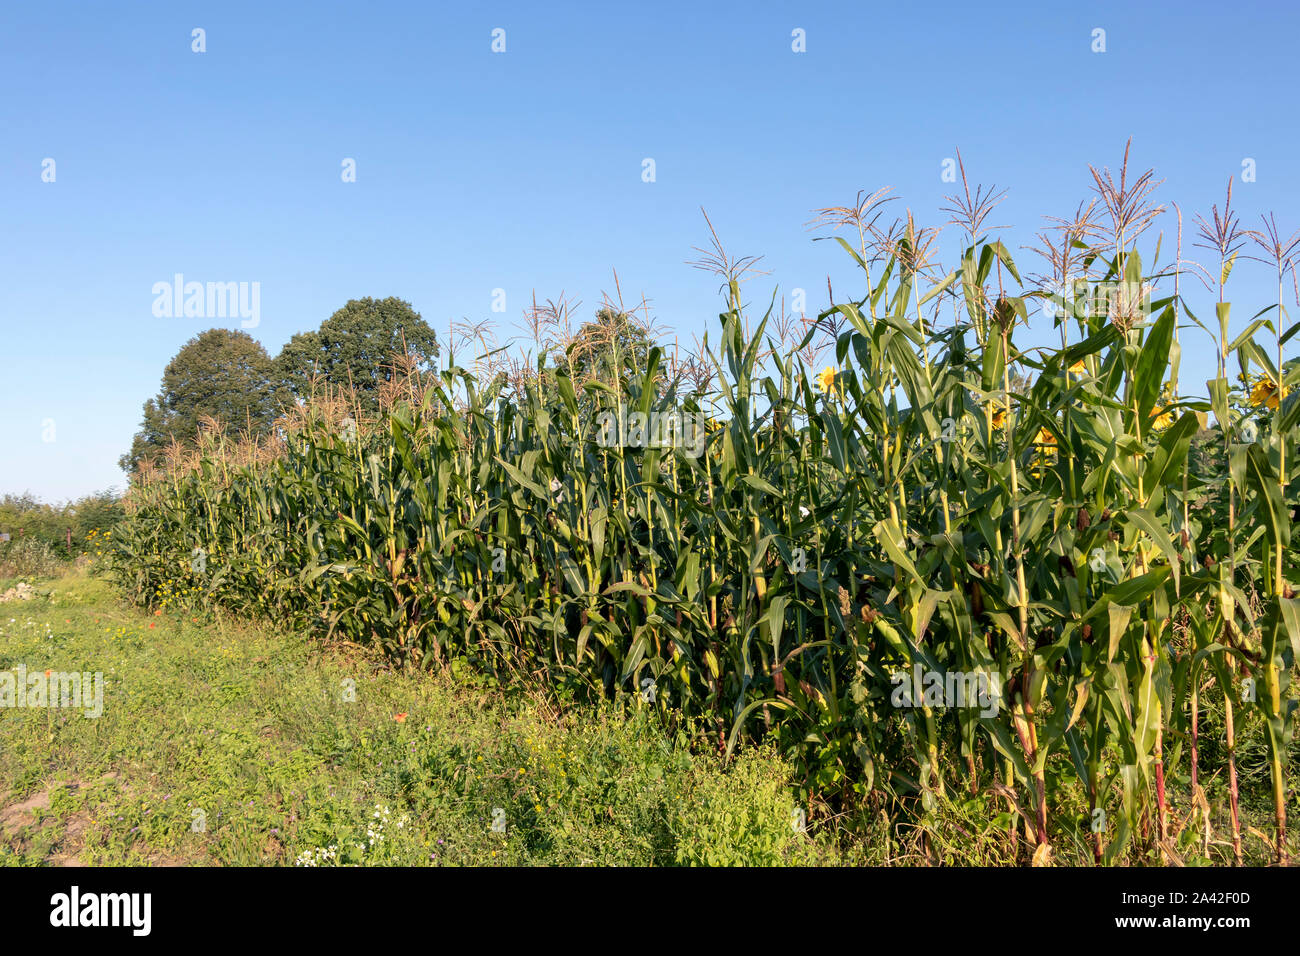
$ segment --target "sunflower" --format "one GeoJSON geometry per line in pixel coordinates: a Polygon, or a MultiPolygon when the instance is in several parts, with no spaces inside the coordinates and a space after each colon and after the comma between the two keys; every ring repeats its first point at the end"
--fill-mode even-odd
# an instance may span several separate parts
{"type": "Polygon", "coordinates": [[[1156,406],[1151,412],[1153,420],[1152,425],[1155,430],[1160,431],[1170,426],[1173,422],[1173,411],[1166,410],[1164,406],[1156,406]]]}
{"type": "Polygon", "coordinates": [[[1266,405],[1269,409],[1277,409],[1279,404],[1277,388],[1274,382],[1269,378],[1261,376],[1255,383],[1251,391],[1250,398],[1251,403],[1256,406],[1266,405]]]}
{"type": "Polygon", "coordinates": [[[1073,374],[1077,374],[1081,375],[1087,372],[1087,368],[1084,360],[1080,359],[1069,367],[1069,372],[1073,374]]]}
{"type": "Polygon", "coordinates": [[[1038,451],[1033,462],[1029,466],[1028,471],[1030,475],[1036,479],[1042,479],[1046,473],[1045,465],[1055,460],[1056,456],[1056,438],[1047,428],[1040,428],[1034,439],[1035,445],[1038,451]]]}
{"type": "Polygon", "coordinates": [[[1005,408],[999,407],[993,411],[992,420],[992,428],[999,429],[1003,427],[1006,421],[1006,412],[1005,408]]]}
{"type": "Polygon", "coordinates": [[[830,366],[826,366],[816,377],[816,383],[820,391],[827,394],[834,383],[836,375],[836,370],[830,366]]]}

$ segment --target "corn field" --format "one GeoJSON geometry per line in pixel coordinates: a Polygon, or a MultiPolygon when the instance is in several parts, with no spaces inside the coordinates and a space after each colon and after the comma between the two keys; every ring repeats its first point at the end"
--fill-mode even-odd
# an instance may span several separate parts
{"type": "Polygon", "coordinates": [[[1009,842],[1008,859],[1046,863],[1053,853],[1107,864],[1174,859],[1214,840],[1228,863],[1244,859],[1235,734],[1249,722],[1263,737],[1273,811],[1268,853],[1286,864],[1300,603],[1291,527],[1298,501],[1296,366],[1282,354],[1295,329],[1284,317],[1296,240],[1242,229],[1227,204],[1200,228],[1214,262],[1193,268],[1184,257],[1181,217],[1174,259],[1160,260],[1148,174],[1133,181],[1096,172],[1097,199],[1042,236],[1048,273],[1030,277],[983,224],[997,197],[967,190],[954,198],[954,220],[966,236],[955,269],[937,266],[933,230],[906,220],[881,228],[882,193],[820,212],[817,222],[853,261],[862,293],[797,322],[774,300],[762,316],[741,294],[749,263],[718,250],[704,261],[723,277],[724,310],[690,362],[657,347],[644,356],[619,351],[572,378],[542,351],[509,374],[457,366],[409,374],[390,389],[378,420],[365,420],[337,394],[292,411],[270,441],[239,442],[216,429],[133,481],[127,521],[114,533],[113,565],[134,598],[152,608],[201,599],[350,642],[379,645],[396,660],[431,668],[472,667],[510,680],[539,682],[570,698],[619,697],[690,724],[703,744],[729,753],[760,739],[778,744],[824,807],[870,806],[922,821],[950,801],[984,793],[1009,842]],[[1244,248],[1277,272],[1278,294],[1232,335],[1226,287],[1244,248]],[[976,675],[998,689],[996,707],[959,706],[927,692],[899,707],[899,675],[976,675]],[[638,413],[706,421],[698,442],[601,441],[601,425],[638,413]],[[1206,383],[1179,380],[1182,348],[1214,346],[1216,375],[1206,383]],[[1182,292],[1193,276],[1218,294],[1214,316],[1196,315],[1182,292]],[[1211,776],[1229,781],[1227,822],[1212,814],[1202,784],[1211,776]],[[1030,317],[1059,329],[1059,344],[1020,348],[1030,317]],[[1211,735],[1204,724],[1209,707],[1223,716],[1211,735]]]}

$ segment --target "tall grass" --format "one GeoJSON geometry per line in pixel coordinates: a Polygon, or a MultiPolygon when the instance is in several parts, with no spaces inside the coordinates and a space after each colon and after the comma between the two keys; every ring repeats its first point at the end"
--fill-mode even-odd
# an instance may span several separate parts
{"type": "MultiPolygon", "coordinates": [[[[774,308],[753,320],[740,289],[752,261],[707,256],[724,281],[725,311],[691,363],[621,353],[615,336],[605,361],[576,382],[542,356],[507,375],[476,375],[456,365],[394,384],[378,421],[363,421],[334,395],[297,410],[268,445],[239,444],[215,430],[133,484],[113,560],[137,600],[164,605],[192,593],[436,668],[470,666],[546,682],[565,695],[625,695],[689,719],[723,752],[762,738],[785,752],[829,808],[887,804],[920,818],[967,792],[993,795],[1009,812],[1007,857],[1044,863],[1062,841],[1092,848],[1097,863],[1176,858],[1209,842],[1212,811],[1195,777],[1186,807],[1170,808],[1170,769],[1183,761],[1211,684],[1227,704],[1228,745],[1198,753],[1200,781],[1234,760],[1233,705],[1263,723],[1275,811],[1274,858],[1286,863],[1287,752],[1297,703],[1291,682],[1300,629],[1290,528],[1298,491],[1291,462],[1300,408],[1291,393],[1300,370],[1281,353],[1291,334],[1280,297],[1231,340],[1223,291],[1233,254],[1220,263],[1216,374],[1201,397],[1179,394],[1180,321],[1203,326],[1180,295],[1163,293],[1186,263],[1147,265],[1137,245],[1155,216],[1149,174],[1129,182],[1126,160],[1118,181],[1096,173],[1098,200],[1049,235],[1051,275],[1030,280],[984,224],[997,197],[976,189],[953,200],[969,243],[951,272],[932,261],[932,234],[911,220],[878,229],[882,194],[822,212],[821,225],[856,226],[859,243],[840,242],[861,273],[864,291],[800,325],[774,308]],[[698,458],[686,447],[614,447],[598,440],[602,414],[677,410],[714,416],[698,458]],[[915,707],[896,706],[897,674],[921,672],[999,677],[1002,704],[992,713],[924,695],[915,707]],[[1061,346],[1021,348],[1017,340],[1033,309],[1060,325],[1061,346]],[[1258,381],[1243,392],[1228,375],[1231,358],[1258,381]],[[1274,332],[1273,356],[1254,340],[1262,329],[1274,332]],[[811,364],[824,345],[830,372],[811,364]]],[[[1291,247],[1275,242],[1278,276],[1291,272],[1291,247]]],[[[1232,828],[1240,857],[1234,766],[1232,828]]]]}

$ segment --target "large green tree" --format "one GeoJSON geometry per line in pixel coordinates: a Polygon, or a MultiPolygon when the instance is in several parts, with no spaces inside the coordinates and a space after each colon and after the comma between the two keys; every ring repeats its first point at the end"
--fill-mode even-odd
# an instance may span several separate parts
{"type": "Polygon", "coordinates": [[[154,458],[174,440],[185,442],[196,438],[202,416],[216,417],[228,428],[265,433],[270,427],[283,402],[290,400],[278,383],[273,362],[261,345],[244,331],[215,328],[204,332],[187,342],[165,368],[160,393],[145,402],[141,430],[135,435],[130,452],[118,461],[123,470],[135,471],[142,460],[154,458]]]}
{"type": "Polygon", "coordinates": [[[435,332],[406,301],[393,297],[378,300],[369,297],[350,301],[321,324],[319,330],[295,334],[275,360],[277,373],[285,386],[298,398],[305,400],[312,394],[313,381],[344,389],[352,387],[363,410],[373,411],[377,408],[380,384],[392,378],[394,356],[404,354],[414,355],[418,368],[431,369],[439,351],[435,332]]]}

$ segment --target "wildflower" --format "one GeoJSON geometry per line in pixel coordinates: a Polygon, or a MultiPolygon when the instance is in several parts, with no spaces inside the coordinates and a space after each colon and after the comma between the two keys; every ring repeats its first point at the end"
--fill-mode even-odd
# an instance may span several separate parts
{"type": "Polygon", "coordinates": [[[1035,440],[1036,444],[1052,446],[1056,445],[1056,438],[1047,428],[1040,428],[1035,440]]]}
{"type": "Polygon", "coordinates": [[[826,366],[816,377],[816,383],[820,391],[824,393],[828,392],[834,383],[836,375],[835,369],[831,366],[826,366]]]}
{"type": "Polygon", "coordinates": [[[402,712],[394,715],[393,718],[396,722],[400,723],[404,723],[407,717],[409,712],[402,712]]]}
{"type": "Polygon", "coordinates": [[[1006,410],[1001,407],[994,409],[992,417],[992,426],[996,429],[1004,427],[1006,420],[1006,410]]]}

